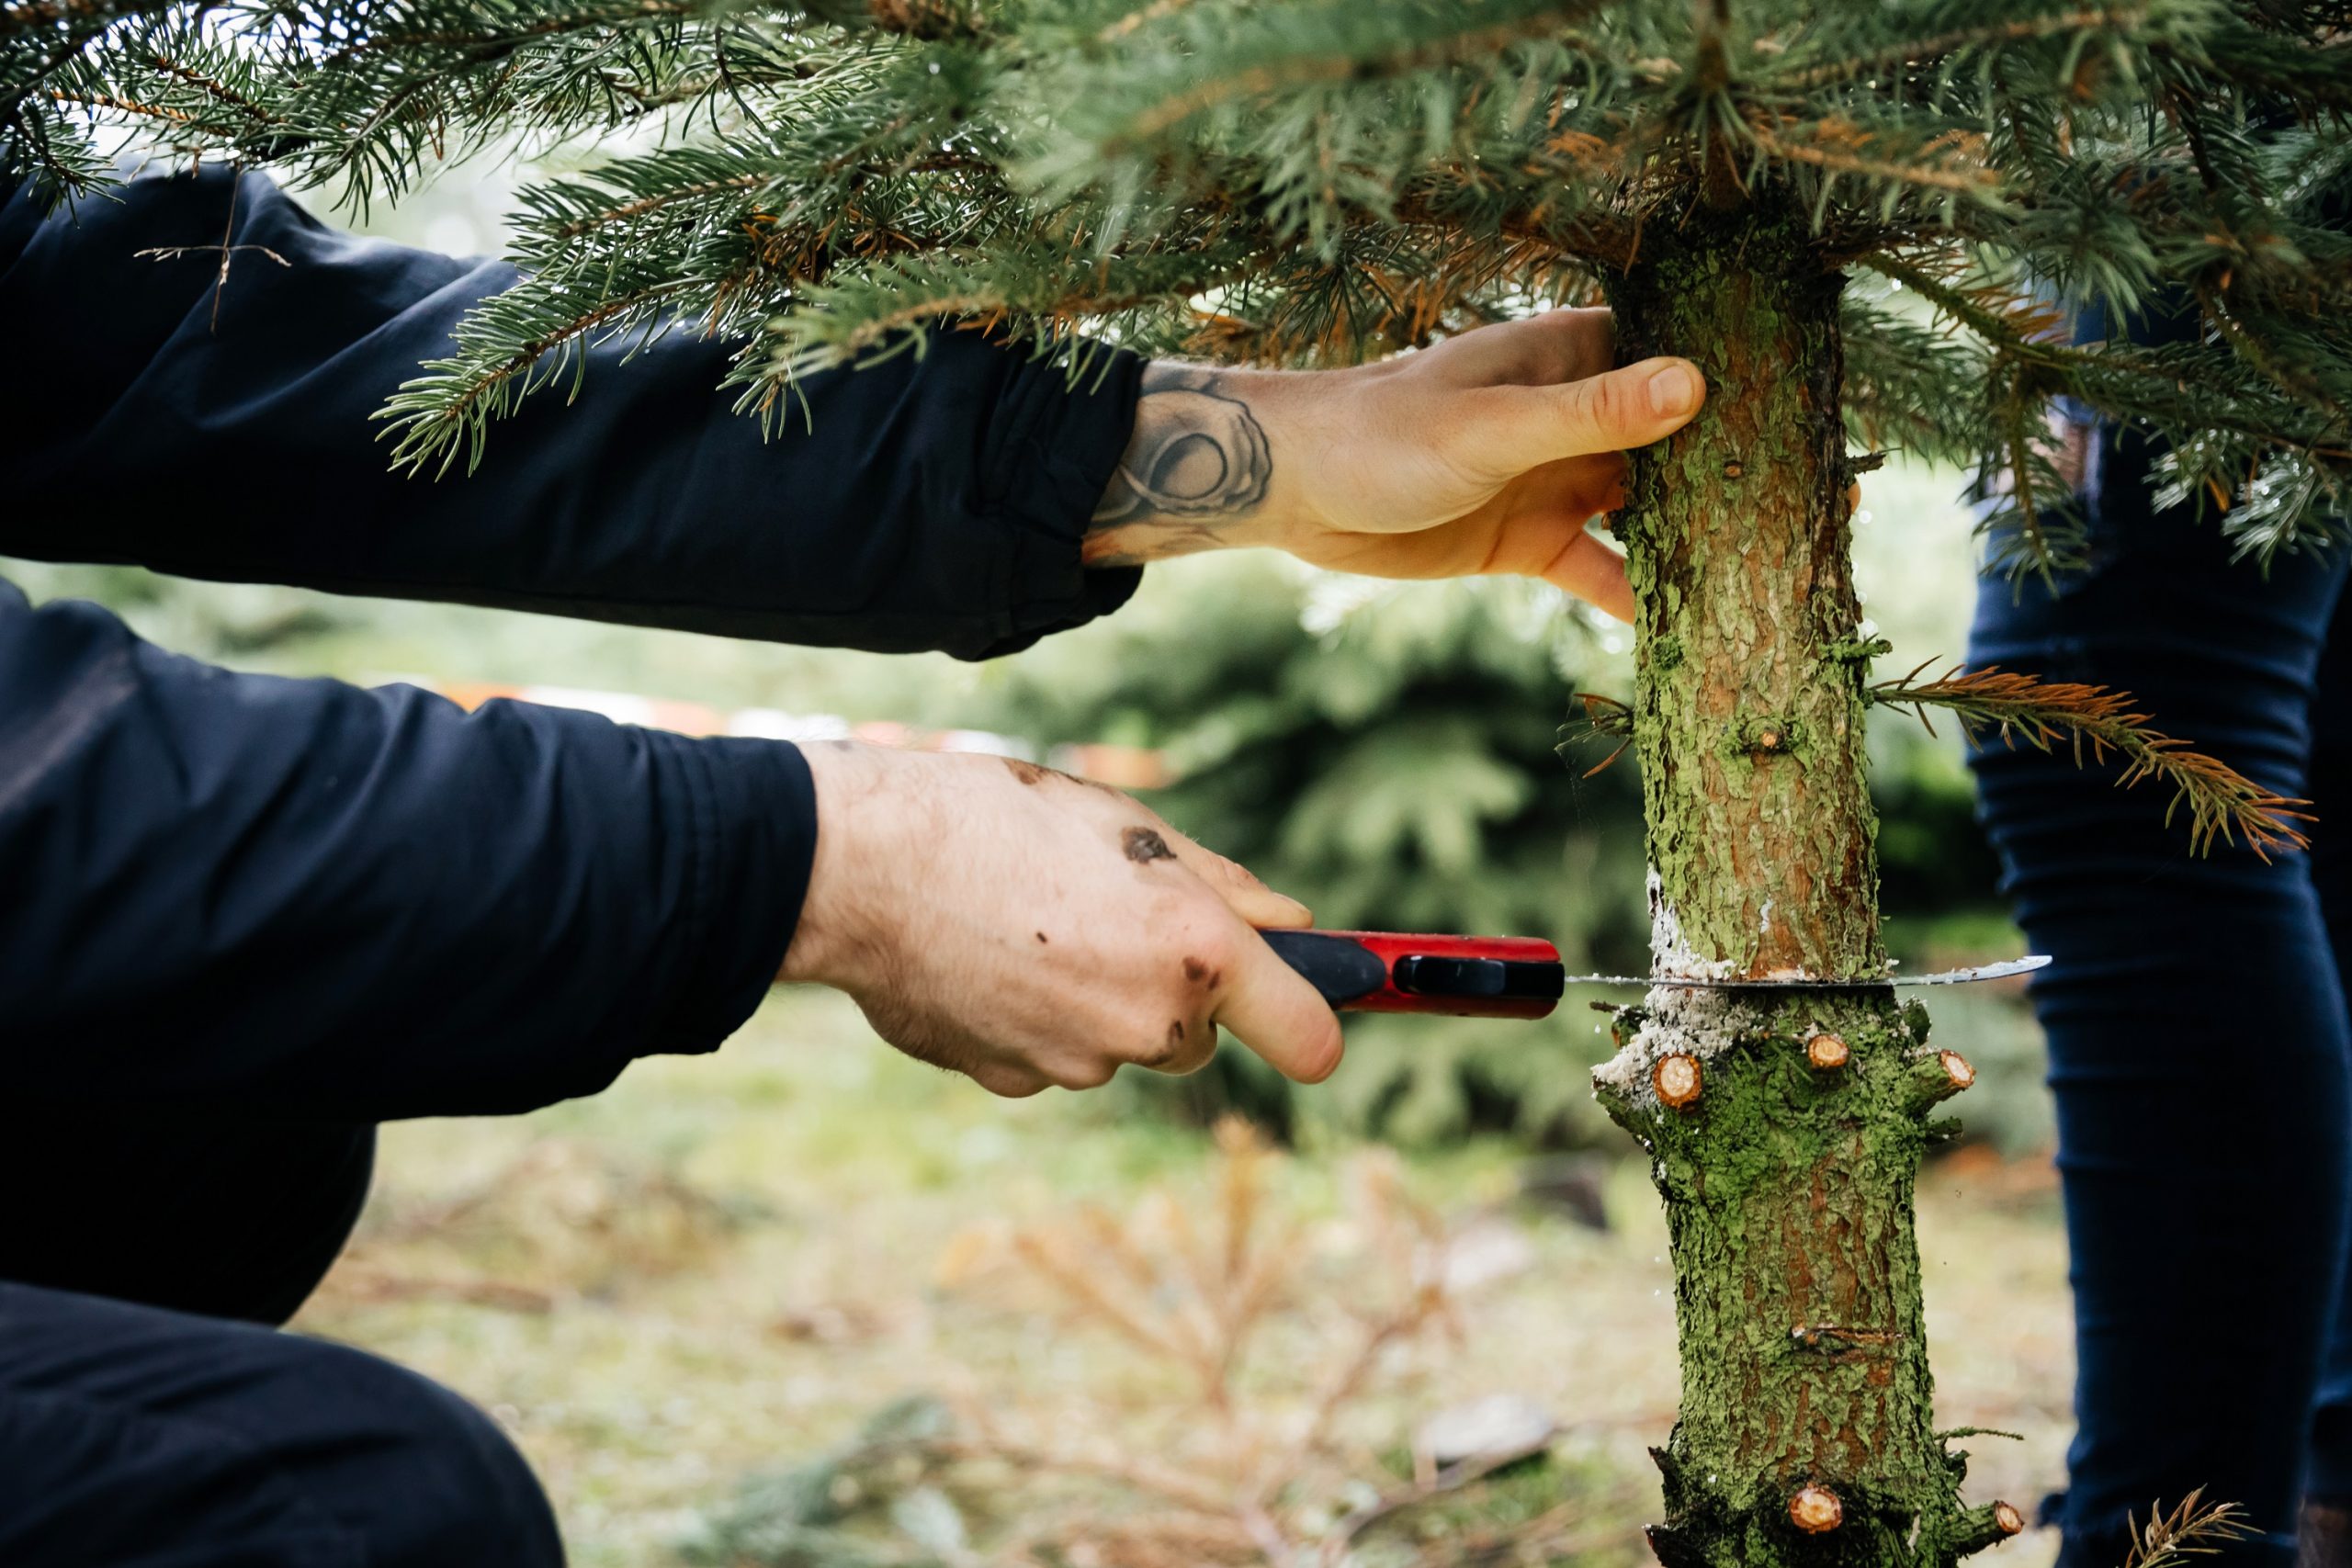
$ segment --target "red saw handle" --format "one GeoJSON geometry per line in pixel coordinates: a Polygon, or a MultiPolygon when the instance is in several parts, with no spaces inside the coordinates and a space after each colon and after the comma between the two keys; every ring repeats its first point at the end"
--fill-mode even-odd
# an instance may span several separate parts
{"type": "Polygon", "coordinates": [[[1261,932],[1277,955],[1309,981],[1334,1009],[1345,1010],[1540,1020],[1553,1011],[1564,990],[1565,972],[1556,948],[1536,939],[1383,932],[1275,930],[1261,932]]]}

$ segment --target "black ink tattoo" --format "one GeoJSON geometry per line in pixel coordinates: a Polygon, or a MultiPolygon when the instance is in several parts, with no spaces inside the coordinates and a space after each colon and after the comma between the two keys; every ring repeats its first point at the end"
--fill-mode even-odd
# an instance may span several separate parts
{"type": "Polygon", "coordinates": [[[1145,369],[1132,437],[1095,513],[1085,557],[1092,565],[1128,564],[1206,547],[1215,543],[1216,526],[1251,514],[1265,500],[1272,468],[1268,439],[1246,402],[1232,394],[1225,373],[1205,367],[1155,363],[1145,369]]]}

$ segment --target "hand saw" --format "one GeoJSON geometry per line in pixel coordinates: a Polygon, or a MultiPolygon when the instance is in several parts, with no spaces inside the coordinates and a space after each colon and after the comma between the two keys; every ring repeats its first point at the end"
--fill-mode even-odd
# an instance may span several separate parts
{"type": "Polygon", "coordinates": [[[1785,988],[1840,990],[1963,984],[2031,973],[2052,962],[2043,954],[1931,974],[1844,978],[1803,976],[1729,977],[1566,974],[1556,947],[1537,939],[1343,931],[1273,931],[1261,932],[1280,957],[1306,978],[1339,1010],[1530,1019],[1547,1017],[1569,985],[1740,990],[1785,988]]]}

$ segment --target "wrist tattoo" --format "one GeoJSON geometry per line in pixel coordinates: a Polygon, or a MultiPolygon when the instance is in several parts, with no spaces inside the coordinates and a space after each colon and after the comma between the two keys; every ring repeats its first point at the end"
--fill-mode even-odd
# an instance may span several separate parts
{"type": "Polygon", "coordinates": [[[1145,368],[1131,439],[1092,517],[1082,557],[1090,566],[1129,565],[1215,547],[1219,527],[1254,514],[1266,497],[1272,468],[1268,438],[1246,402],[1235,393],[1226,373],[1208,367],[1155,363],[1145,368]]]}

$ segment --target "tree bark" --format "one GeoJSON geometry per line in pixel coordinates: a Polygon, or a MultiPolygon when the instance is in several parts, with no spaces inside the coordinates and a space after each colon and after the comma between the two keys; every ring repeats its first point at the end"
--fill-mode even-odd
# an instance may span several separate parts
{"type": "MultiPolygon", "coordinates": [[[[1619,1055],[1595,1075],[1603,1103],[1648,1150],[1671,1230],[1682,1382],[1679,1421],[1659,1458],[1668,1516],[1651,1541],[1668,1568],[1763,1568],[1774,1564],[1942,1565],[2014,1531],[2014,1510],[1964,1509],[1957,1495],[1965,1462],[1935,1435],[1912,1205],[1933,1105],[1966,1084],[1965,1063],[1926,1048],[1927,1015],[1879,985],[1783,992],[1660,987],[1618,1020],[1619,1055]]],[[[1619,525],[1639,607],[1634,732],[1647,815],[1656,974],[1734,978],[1883,976],[1871,809],[1863,775],[1865,635],[1850,572],[1837,276],[1819,265],[1796,218],[1703,211],[1667,231],[1646,231],[1638,265],[1611,280],[1623,360],[1677,353],[1701,365],[1711,388],[1702,415],[1668,442],[1633,456],[1619,525]]]]}

